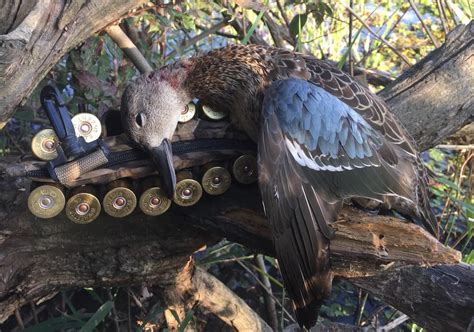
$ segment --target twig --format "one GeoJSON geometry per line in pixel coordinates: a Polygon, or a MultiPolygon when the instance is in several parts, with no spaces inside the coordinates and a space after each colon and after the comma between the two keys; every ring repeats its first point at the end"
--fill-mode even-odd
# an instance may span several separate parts
{"type": "Polygon", "coordinates": [[[410,60],[405,56],[394,46],[389,42],[383,38],[373,31],[373,30],[361,17],[352,10],[349,6],[342,4],[342,6],[348,10],[356,19],[360,21],[363,26],[376,38],[383,43],[388,47],[396,54],[407,64],[411,66],[410,60]]]}
{"type": "MultiPolygon", "coordinates": [[[[269,296],[271,296],[275,302],[275,303],[279,305],[287,316],[292,322],[296,322],[292,315],[285,309],[283,305],[273,294],[269,294],[269,296]]],[[[263,284],[259,279],[246,265],[239,261],[236,262],[243,267],[260,285],[261,286],[266,290],[265,286],[263,284]]]]}
{"type": "Polygon", "coordinates": [[[260,276],[261,280],[265,287],[264,297],[266,305],[268,316],[268,320],[271,327],[276,331],[278,327],[278,322],[275,304],[273,297],[269,295],[273,295],[270,281],[268,277],[263,255],[259,254],[256,258],[257,264],[262,272],[261,271],[260,276]]]}
{"type": "Polygon", "coordinates": [[[126,34],[140,51],[143,53],[145,52],[139,47],[140,45],[140,38],[138,29],[133,25],[129,24],[127,20],[123,20],[120,26],[124,29],[126,34]]]}
{"type": "MultiPolygon", "coordinates": [[[[447,11],[450,15],[453,21],[455,26],[458,26],[456,25],[460,24],[460,20],[458,20],[454,12],[453,14],[453,11],[455,11],[455,7],[454,9],[453,4],[450,0],[445,0],[446,8],[447,11]]],[[[443,0],[439,0],[441,1],[443,0]]]]}
{"type": "Polygon", "coordinates": [[[280,323],[278,328],[281,330],[283,330],[284,326],[284,307],[285,303],[286,291],[284,287],[282,289],[282,294],[281,303],[282,305],[280,313],[280,323]]]}
{"type": "Polygon", "coordinates": [[[18,308],[16,309],[15,310],[15,317],[18,324],[22,330],[25,329],[25,326],[18,308]]]}
{"type": "Polygon", "coordinates": [[[423,19],[414,2],[412,1],[414,0],[408,0],[411,7],[415,13],[428,36],[435,46],[437,48],[441,47],[440,46],[439,42],[436,39],[432,34],[430,30],[426,25],[423,20],[423,19]]]}
{"type": "Polygon", "coordinates": [[[474,144],[462,145],[453,145],[445,144],[442,144],[435,146],[440,149],[451,150],[474,150],[474,144]]]}
{"type": "MultiPolygon", "coordinates": [[[[349,69],[349,74],[352,76],[354,76],[354,67],[352,53],[352,42],[353,22],[353,18],[351,12],[349,12],[349,28],[348,47],[351,48],[347,51],[349,51],[348,55],[349,69]]],[[[349,8],[353,8],[353,0],[350,0],[349,6],[351,7],[349,8]]]]}
{"type": "Polygon", "coordinates": [[[362,320],[360,325],[362,326],[366,324],[370,323],[371,320],[376,320],[376,317],[377,315],[388,307],[389,306],[385,304],[381,304],[380,306],[375,308],[369,316],[363,321],[362,320]]]}
{"type": "MultiPolygon", "coordinates": [[[[242,35],[234,34],[218,31],[216,31],[215,34],[221,36],[228,38],[235,39],[242,39],[243,37],[242,35]]],[[[197,24],[196,23],[196,28],[197,28],[201,30],[207,31],[208,29],[207,27],[197,24]]]]}
{"type": "Polygon", "coordinates": [[[130,39],[118,25],[113,25],[108,27],[104,29],[111,38],[122,50],[126,55],[134,64],[141,73],[151,72],[154,70],[138,49],[133,43],[130,39]]]}
{"type": "Polygon", "coordinates": [[[395,319],[389,323],[384,326],[377,328],[377,332],[388,331],[394,329],[406,321],[410,319],[407,315],[404,314],[399,317],[395,319]]]}
{"type": "Polygon", "coordinates": [[[154,4],[150,2],[148,4],[143,6],[142,8],[136,9],[130,12],[127,16],[128,17],[135,17],[139,16],[142,12],[154,9],[161,9],[171,6],[168,4],[154,4]]]}
{"type": "MultiPolygon", "coordinates": [[[[466,156],[464,161],[459,169],[459,176],[456,182],[455,182],[458,187],[461,188],[463,177],[465,167],[466,167],[471,159],[474,155],[474,154],[471,153],[466,151],[463,155],[466,156]]],[[[448,233],[445,243],[447,244],[453,228],[455,222],[454,218],[452,222],[450,225],[448,233]]],[[[457,215],[461,215],[461,207],[459,204],[457,207],[457,215]]],[[[459,199],[460,193],[459,191],[456,191],[455,196],[456,199],[459,199]]],[[[461,155],[460,158],[462,158],[461,155]]]]}
{"type": "Polygon", "coordinates": [[[143,311],[144,309],[144,307],[140,300],[137,297],[133,291],[130,287],[127,287],[127,292],[131,297],[134,301],[137,306],[143,311]]]}
{"type": "MultiPolygon", "coordinates": [[[[38,315],[47,309],[47,307],[46,305],[42,305],[33,311],[35,312],[30,313],[27,317],[22,317],[23,322],[25,326],[27,326],[33,321],[36,323],[34,324],[39,324],[38,315]]],[[[16,327],[16,328],[11,331],[17,331],[21,328],[20,327],[16,327]]]]}
{"type": "MultiPolygon", "coordinates": [[[[180,49],[185,50],[186,48],[195,44],[199,41],[209,36],[210,35],[215,33],[222,28],[228,25],[230,21],[226,18],[217,24],[190,39],[188,39],[185,43],[180,45],[180,49]]],[[[176,55],[177,53],[176,49],[172,51],[165,58],[169,59],[176,55]]]]}
{"type": "Polygon", "coordinates": [[[112,302],[112,307],[111,311],[112,315],[112,320],[113,320],[116,332],[120,332],[119,320],[118,317],[117,312],[115,307],[115,303],[114,299],[110,290],[108,287],[106,291],[108,299],[112,302]]]}
{"type": "MultiPolygon", "coordinates": [[[[390,35],[403,18],[408,11],[410,9],[407,7],[402,13],[395,23],[393,25],[385,35],[386,37],[390,35]]],[[[356,64],[356,66],[358,66],[362,63],[365,63],[365,60],[375,51],[379,50],[381,46],[382,45],[380,45],[375,48],[370,49],[356,64]]]]}
{"type": "Polygon", "coordinates": [[[32,300],[30,303],[30,307],[32,312],[35,323],[36,324],[40,323],[39,322],[37,313],[36,306],[32,300]]]}
{"type": "Polygon", "coordinates": [[[436,4],[439,12],[439,17],[441,22],[442,28],[446,37],[447,33],[448,34],[447,24],[447,20],[445,10],[441,0],[436,0],[436,4]]]}
{"type": "Polygon", "coordinates": [[[25,151],[19,144],[15,139],[10,133],[7,128],[6,130],[5,128],[4,132],[6,136],[10,139],[13,144],[20,153],[20,154],[24,155],[26,153],[25,151]]]}
{"type": "Polygon", "coordinates": [[[276,46],[280,48],[284,48],[284,41],[282,37],[278,28],[278,26],[273,20],[268,11],[263,14],[263,21],[265,22],[268,29],[276,46]]]}
{"type": "Polygon", "coordinates": [[[290,22],[283,7],[280,2],[280,0],[276,0],[277,6],[280,12],[287,28],[289,30],[290,22]]]}
{"type": "MultiPolygon", "coordinates": [[[[360,326],[362,317],[365,307],[368,296],[368,292],[367,294],[366,292],[361,302],[359,300],[359,308],[356,323],[357,326],[360,326]]],[[[362,295],[362,289],[358,288],[360,289],[360,291],[359,295],[362,295]]]]}
{"type": "Polygon", "coordinates": [[[127,323],[128,332],[130,332],[132,331],[131,314],[131,297],[129,292],[127,291],[127,318],[128,325],[127,323]]]}

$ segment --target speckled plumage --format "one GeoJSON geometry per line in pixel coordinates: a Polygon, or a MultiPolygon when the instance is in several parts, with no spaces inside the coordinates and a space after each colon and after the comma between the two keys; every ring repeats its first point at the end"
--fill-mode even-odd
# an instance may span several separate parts
{"type": "MultiPolygon", "coordinates": [[[[314,324],[322,300],[330,293],[332,278],[329,263],[329,241],[332,235],[330,224],[336,218],[344,199],[354,197],[374,199],[399,212],[422,220],[427,227],[436,233],[437,223],[429,205],[426,173],[411,138],[400,125],[383,101],[345,73],[314,57],[280,49],[253,45],[245,46],[235,45],[183,60],[161,69],[150,77],[164,81],[178,91],[179,98],[174,101],[178,109],[192,98],[198,98],[208,106],[229,111],[233,122],[259,144],[259,182],[266,213],[272,225],[273,238],[284,281],[294,305],[299,323],[308,327],[314,324]]],[[[155,140],[166,138],[164,133],[152,129],[143,130],[142,137],[153,134],[155,140]]],[[[160,111],[170,118],[166,110],[146,110],[147,114],[160,111]]],[[[125,99],[125,110],[133,109],[125,99]]],[[[145,95],[140,98],[167,98],[145,95]]],[[[126,114],[130,122],[136,114],[126,114]]]]}

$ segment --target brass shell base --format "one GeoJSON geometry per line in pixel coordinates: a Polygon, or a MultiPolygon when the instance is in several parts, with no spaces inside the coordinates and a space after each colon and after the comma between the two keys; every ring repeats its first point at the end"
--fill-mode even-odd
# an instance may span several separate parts
{"type": "Polygon", "coordinates": [[[177,183],[176,188],[175,194],[173,199],[174,203],[180,206],[186,207],[194,205],[199,201],[202,196],[202,186],[195,180],[187,178],[182,180],[177,183]]]}
{"type": "Polygon", "coordinates": [[[69,198],[66,204],[66,215],[68,219],[75,223],[80,224],[86,224],[96,220],[99,215],[101,211],[101,207],[100,202],[98,198],[92,194],[88,193],[78,193],[69,198]]]}
{"type": "Polygon", "coordinates": [[[228,170],[223,167],[217,166],[209,169],[203,174],[202,181],[202,185],[205,192],[210,195],[221,195],[225,193],[229,189],[231,185],[231,176],[228,170]]]}
{"type": "Polygon", "coordinates": [[[104,211],[108,214],[113,217],[120,218],[125,217],[131,214],[135,209],[137,204],[137,200],[136,196],[133,191],[125,187],[116,187],[107,192],[103,200],[103,205],[104,211]]]}
{"type": "Polygon", "coordinates": [[[65,197],[63,192],[58,187],[51,185],[43,185],[34,189],[30,194],[28,198],[28,207],[31,213],[36,216],[40,218],[45,219],[52,218],[58,215],[63,209],[65,205],[65,197]]]}
{"type": "Polygon", "coordinates": [[[142,212],[147,215],[152,216],[158,216],[163,214],[170,208],[171,204],[171,199],[167,198],[165,192],[161,188],[157,187],[152,187],[143,192],[143,193],[140,197],[139,202],[139,206],[142,212]]]}

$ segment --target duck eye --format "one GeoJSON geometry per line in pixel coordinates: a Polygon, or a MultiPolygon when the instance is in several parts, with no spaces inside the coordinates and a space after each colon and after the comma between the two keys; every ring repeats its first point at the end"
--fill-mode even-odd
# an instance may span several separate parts
{"type": "Polygon", "coordinates": [[[140,127],[144,127],[143,126],[145,122],[145,117],[143,113],[138,113],[136,116],[135,120],[137,125],[140,127]]]}

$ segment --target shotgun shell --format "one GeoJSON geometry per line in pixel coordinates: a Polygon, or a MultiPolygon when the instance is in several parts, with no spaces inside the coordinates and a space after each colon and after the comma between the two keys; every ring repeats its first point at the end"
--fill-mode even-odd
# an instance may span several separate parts
{"type": "Polygon", "coordinates": [[[230,187],[231,183],[231,176],[229,172],[226,168],[219,166],[214,165],[210,166],[204,168],[204,173],[202,177],[202,186],[205,192],[211,195],[221,195],[225,193],[230,187]]]}
{"type": "Polygon", "coordinates": [[[104,211],[108,214],[113,217],[121,218],[130,215],[134,210],[137,204],[137,199],[135,194],[131,189],[131,185],[129,181],[123,179],[119,179],[112,182],[107,186],[107,192],[103,199],[103,205],[104,211]]]}
{"type": "Polygon", "coordinates": [[[49,184],[41,185],[36,188],[32,190],[28,198],[28,207],[31,213],[37,217],[45,219],[51,218],[57,216],[63,209],[65,205],[65,198],[62,187],[56,184],[49,184]]]}
{"type": "Polygon", "coordinates": [[[162,188],[160,183],[159,178],[153,177],[145,179],[142,183],[142,189],[143,191],[139,199],[139,206],[142,212],[147,215],[152,216],[158,216],[164,213],[168,210],[171,205],[171,201],[166,195],[162,188]]]}
{"type": "Polygon", "coordinates": [[[191,206],[195,204],[199,201],[202,196],[202,188],[200,184],[196,180],[192,179],[192,172],[184,171],[177,174],[177,180],[176,189],[173,200],[177,205],[185,207],[191,206]]]}
{"type": "Polygon", "coordinates": [[[196,106],[193,104],[195,103],[190,103],[186,105],[184,110],[182,112],[179,117],[179,123],[184,123],[190,121],[194,116],[196,112],[196,106]]]}
{"type": "Polygon", "coordinates": [[[82,224],[86,224],[91,222],[95,220],[99,215],[101,211],[101,205],[96,192],[92,186],[86,184],[86,186],[74,188],[69,194],[69,198],[66,203],[66,215],[68,219],[75,223],[82,224]]]}
{"type": "Polygon", "coordinates": [[[221,120],[227,117],[228,113],[226,112],[218,111],[214,110],[208,106],[204,105],[202,107],[202,111],[206,119],[207,118],[208,119],[218,121],[216,120],[221,120]]]}
{"type": "Polygon", "coordinates": [[[89,143],[95,141],[100,137],[102,131],[102,127],[99,119],[94,115],[90,113],[77,113],[71,120],[75,130],[76,136],[84,138],[85,142],[89,143]]]}
{"type": "Polygon", "coordinates": [[[232,168],[235,179],[240,183],[245,184],[250,184],[256,182],[258,178],[257,173],[257,160],[255,156],[246,154],[241,156],[236,159],[234,163],[232,168]]]}
{"type": "Polygon", "coordinates": [[[55,159],[58,155],[57,150],[56,150],[59,143],[59,140],[54,130],[52,129],[43,129],[36,134],[33,138],[31,144],[31,149],[33,154],[39,159],[47,161],[55,159]]]}

